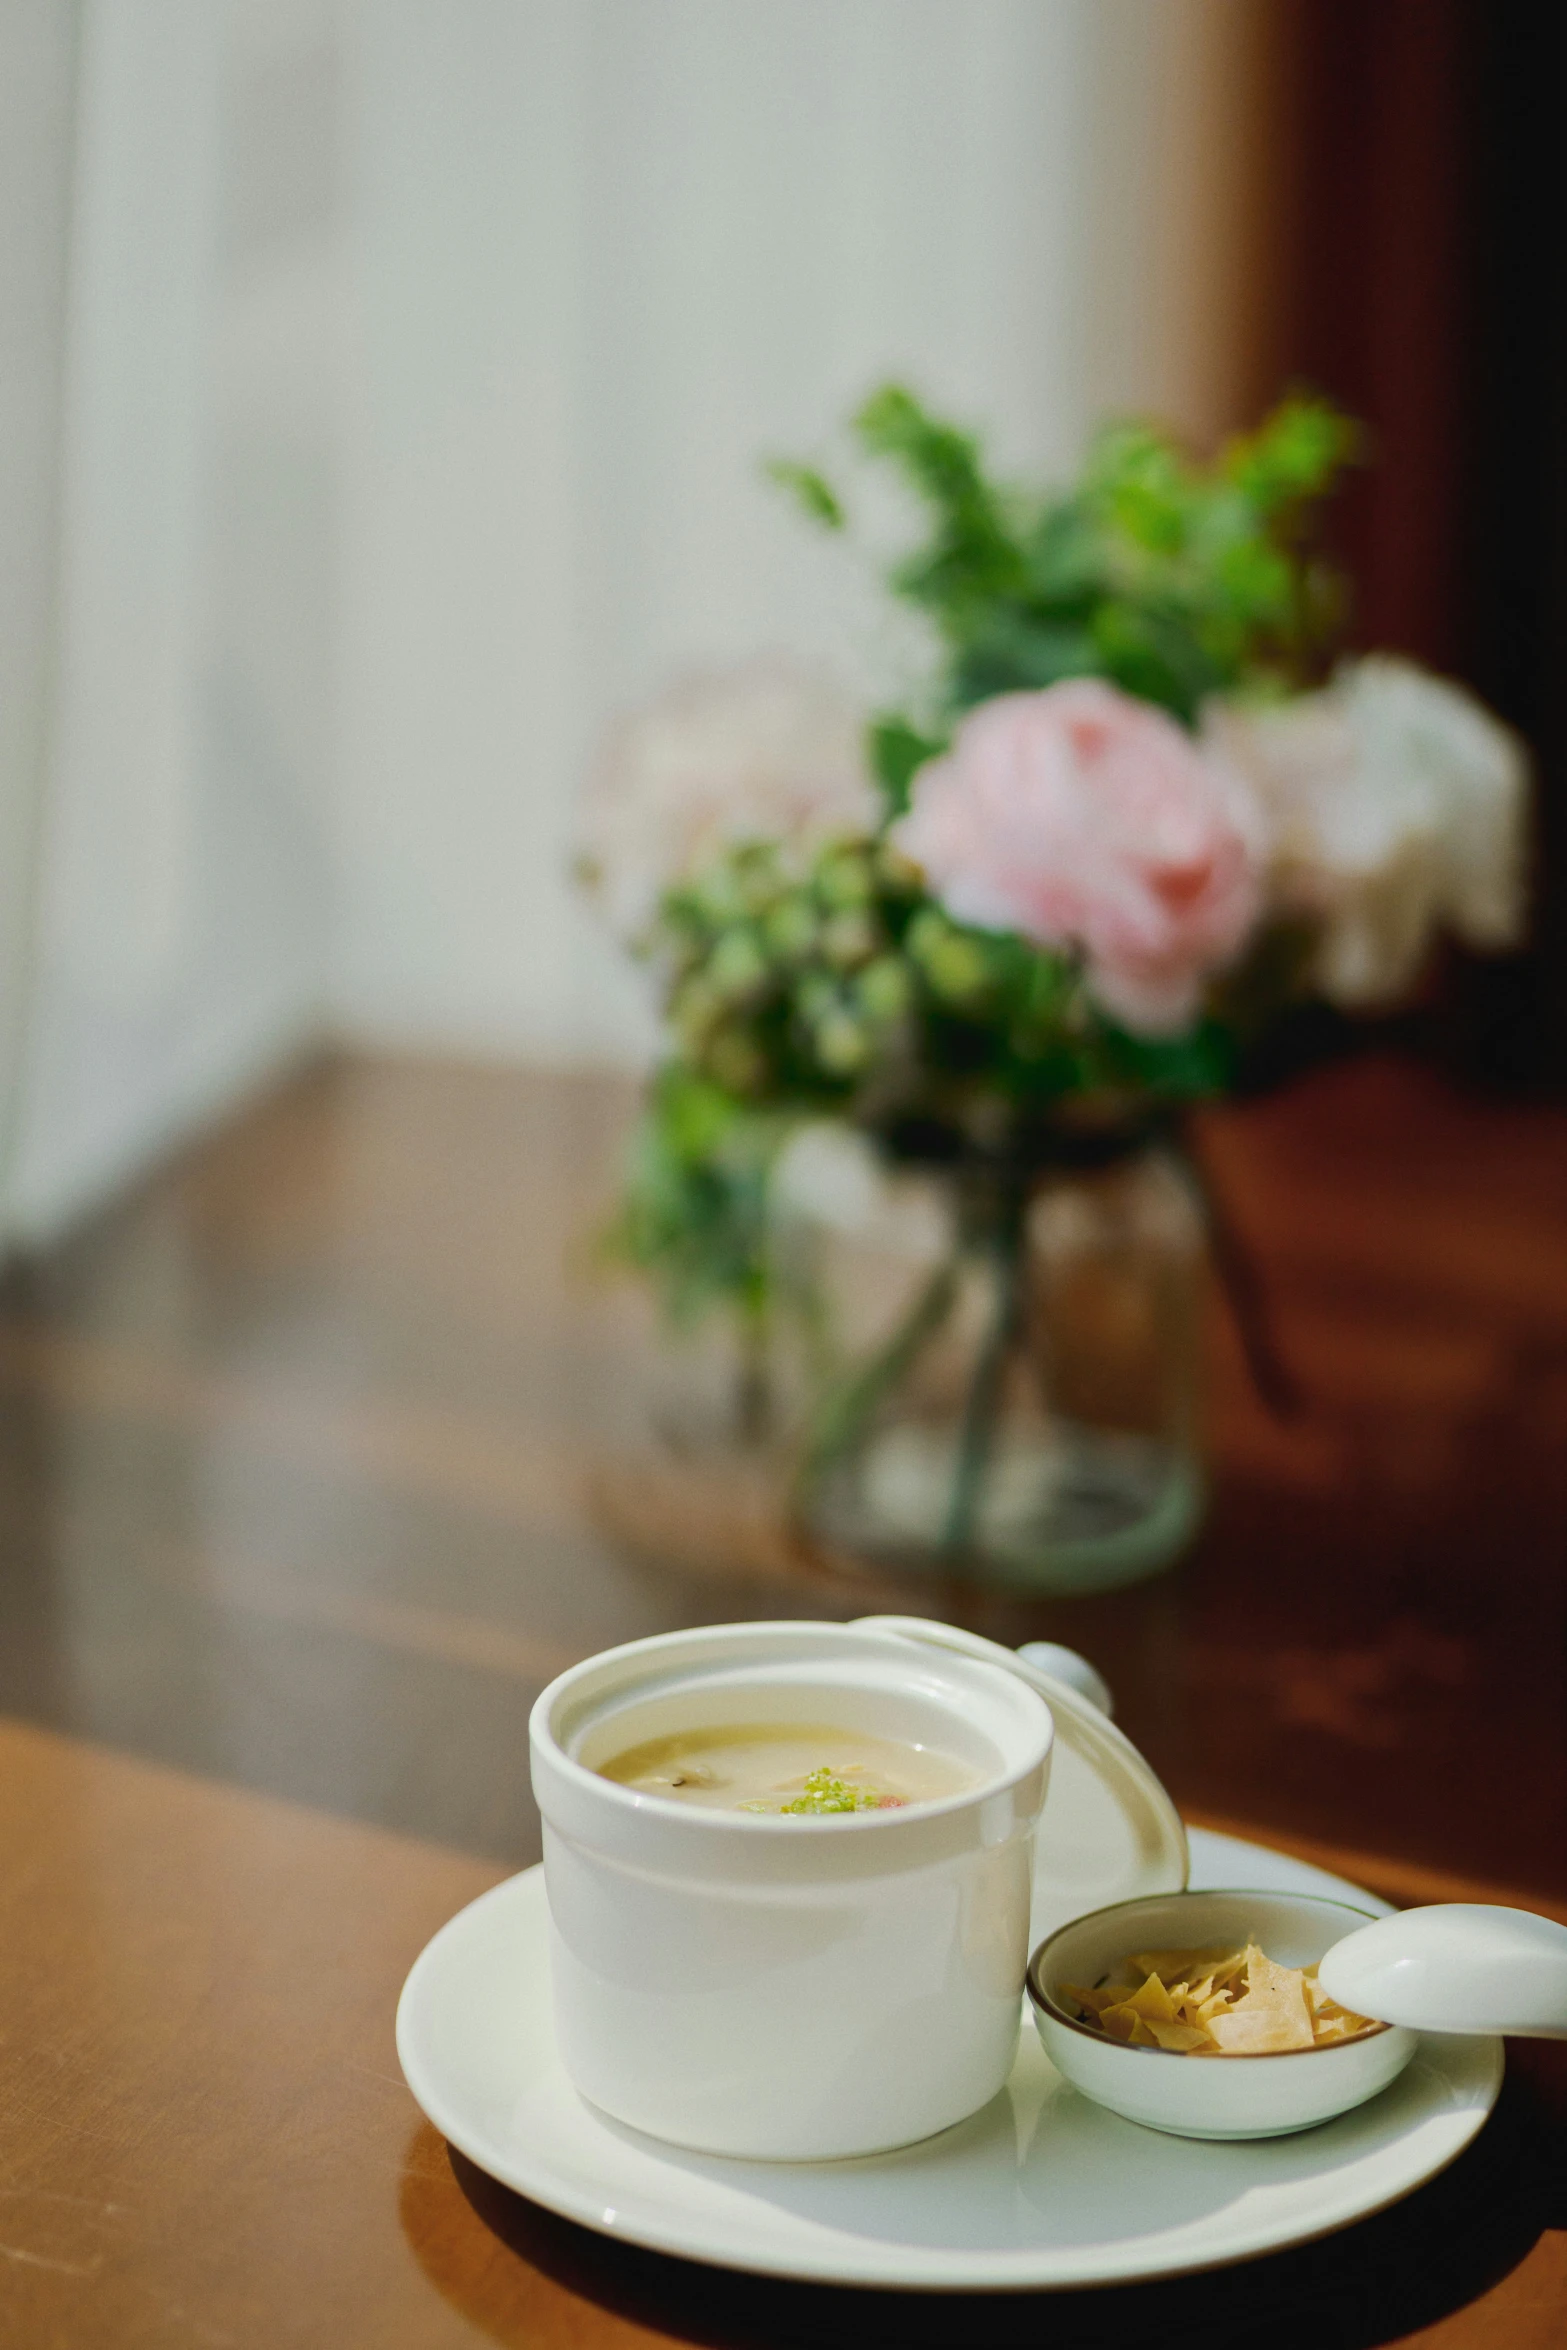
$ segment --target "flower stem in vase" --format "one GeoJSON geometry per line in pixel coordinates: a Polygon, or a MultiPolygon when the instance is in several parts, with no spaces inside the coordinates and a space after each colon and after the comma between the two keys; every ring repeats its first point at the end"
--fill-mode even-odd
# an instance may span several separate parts
{"type": "Polygon", "coordinates": [[[853,1450],[884,1398],[898,1389],[927,1343],[950,1314],[958,1289],[958,1267],[950,1260],[938,1266],[885,1347],[861,1370],[830,1388],[817,1407],[804,1456],[801,1483],[806,1487],[819,1481],[853,1450]]]}
{"type": "Polygon", "coordinates": [[[1267,1410],[1281,1423],[1298,1419],[1306,1406],[1302,1391],[1278,1344],[1261,1275],[1188,1128],[1182,1138],[1182,1155],[1201,1206],[1214,1265],[1231,1310],[1247,1369],[1255,1390],[1267,1410]]]}
{"type": "Polygon", "coordinates": [[[774,1415],[772,1385],[768,1354],[769,1336],[765,1314],[752,1313],[743,1316],[740,1323],[738,1368],[735,1391],[735,1427],[738,1440],[743,1448],[756,1449],[765,1444],[772,1432],[774,1415]]]}
{"type": "Polygon", "coordinates": [[[978,1355],[963,1410],[947,1516],[941,1540],[941,1552],[955,1564],[968,1556],[972,1547],[984,1479],[993,1444],[1001,1384],[1007,1358],[1022,1326],[1023,1250],[1026,1187],[1013,1181],[1004,1188],[989,1245],[994,1269],[995,1301],[991,1323],[978,1355]]]}

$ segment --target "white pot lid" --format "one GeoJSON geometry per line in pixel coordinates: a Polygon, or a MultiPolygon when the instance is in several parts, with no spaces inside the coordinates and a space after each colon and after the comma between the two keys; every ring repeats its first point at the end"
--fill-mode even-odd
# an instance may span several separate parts
{"type": "MultiPolygon", "coordinates": [[[[1066,1922],[1109,1904],[1149,1894],[1183,1891],[1190,1867],[1185,1831],[1173,1801],[1146,1759],[1084,1691],[1014,1650],[956,1627],[914,1616],[878,1615],[857,1619],[863,1626],[958,1651],[1013,1672],[1037,1691],[1050,1707],[1057,1728],[1047,1798],[1037,1834],[1030,1946],[1066,1922]]],[[[1084,1678],[1102,1690],[1098,1675],[1085,1665],[1084,1678]]]]}

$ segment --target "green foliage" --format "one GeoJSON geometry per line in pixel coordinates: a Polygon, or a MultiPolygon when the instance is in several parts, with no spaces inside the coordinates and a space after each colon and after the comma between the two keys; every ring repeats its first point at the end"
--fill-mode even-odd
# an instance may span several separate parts
{"type": "Polygon", "coordinates": [[[649,950],[666,971],[669,1020],[681,1061],[743,1102],[788,1106],[796,1113],[839,1109],[851,1100],[866,1070],[897,1050],[910,1011],[910,990],[897,947],[907,906],[919,893],[918,877],[874,839],[828,842],[808,857],[771,843],[746,843],[727,851],[666,898],[649,950]]]}
{"type": "MultiPolygon", "coordinates": [[[[647,950],[663,971],[671,1043],[636,1137],[617,1247],[658,1279],[672,1315],[687,1322],[722,1301],[756,1332],[768,1310],[767,1189],[779,1148],[802,1118],[847,1116],[898,1148],[1018,1171],[1050,1153],[1225,1089],[1256,1025],[1298,991],[1311,943],[1273,926],[1213,992],[1203,1018],[1173,1039],[1129,1035],[1094,1006],[1076,957],[952,920],[882,836],[833,840],[810,851],[762,840],[729,848],[666,894],[647,950]]],[[[938,673],[918,713],[884,712],[871,723],[867,749],[890,819],[907,808],[912,781],[969,706],[1000,693],[1097,675],[1193,723],[1206,696],[1237,685],[1298,682],[1320,657],[1338,591],[1306,547],[1310,513],[1357,451],[1356,429],[1325,402],[1297,396],[1205,465],[1147,424],[1117,424],[1098,435],[1077,485],[1052,495],[1005,486],[990,476],[977,440],[889,384],[852,421],[861,450],[902,477],[926,519],[923,538],[891,570],[893,592],[927,616],[939,647],[938,673]]],[[[817,467],[777,460],[767,470],[816,524],[845,529],[845,502],[817,467]]],[[[866,1399],[846,1391],[842,1407],[852,1420],[866,1399]]],[[[936,1289],[918,1313],[946,1309],[936,1289]]]]}
{"type": "Polygon", "coordinates": [[[1107,1083],[1147,1099],[1173,1104],[1211,1098],[1227,1090],[1234,1078],[1235,1042],[1231,1029],[1218,1019],[1204,1018],[1190,1029],[1172,1037],[1138,1037],[1106,1024],[1101,1041],[1101,1064],[1107,1083]]]}
{"type": "Polygon", "coordinates": [[[939,1101],[956,1134],[994,1134],[1010,1113],[1067,1095],[1108,1089],[1182,1100],[1223,1083],[1216,1042],[1203,1028],[1173,1041],[1129,1037],[1097,1010],[1085,993],[1076,959],[1006,933],[960,924],[925,894],[918,871],[878,838],[830,841],[809,855],[760,841],[732,847],[667,895],[647,951],[664,969],[673,1050],[663,1083],[681,1077],[668,1102],[672,1155],[683,1167],[732,1146],[726,1112],[788,1117],[844,1113],[874,1122],[939,1101]]]}
{"type": "Polygon", "coordinates": [[[931,531],[928,543],[896,568],[892,583],[897,593],[943,617],[948,628],[963,631],[981,621],[989,606],[1012,599],[1026,588],[1026,561],[1004,496],[986,480],[976,440],[931,417],[907,390],[890,384],[872,396],[853,421],[856,434],[868,454],[896,466],[930,511],[931,531]]]}
{"type": "Polygon", "coordinates": [[[946,747],[942,739],[912,725],[907,719],[895,713],[874,718],[869,728],[867,745],[872,772],[880,785],[890,814],[896,816],[907,809],[912,778],[920,767],[946,747]]]}
{"type": "MultiPolygon", "coordinates": [[[[1233,442],[1209,465],[1191,460],[1170,436],[1146,424],[1116,424],[1098,435],[1078,485],[1046,497],[1001,486],[988,477],[976,439],[928,413],[904,387],[885,386],[863,406],[852,427],[864,452],[896,469],[927,514],[927,536],[890,573],[892,590],[929,616],[944,649],[937,700],[947,719],[1001,691],[1042,688],[1070,676],[1099,675],[1192,723],[1205,696],[1269,672],[1288,682],[1311,668],[1340,600],[1331,575],[1305,551],[1304,523],[1359,448],[1356,428],[1327,403],[1304,396],[1290,397],[1257,431],[1233,442]]],[[[892,808],[904,805],[919,728],[888,716],[873,730],[873,756],[892,808]]],[[[821,475],[790,482],[807,505],[842,526],[845,506],[821,475]]]]}
{"type": "Polygon", "coordinates": [[[821,472],[807,465],[785,459],[770,459],[764,468],[769,478],[794,496],[811,519],[830,529],[842,529],[847,516],[835,493],[821,472]]]}
{"type": "Polygon", "coordinates": [[[621,1211],[609,1237],[614,1252],[656,1277],[669,1317],[679,1325],[691,1325],[714,1305],[726,1304],[750,1324],[758,1322],[766,1310],[765,1229],[768,1175],[783,1131],[777,1119],[749,1110],[721,1085],[673,1060],[654,1080],[632,1143],[621,1211]]]}
{"type": "Polygon", "coordinates": [[[1086,995],[1076,961],[1013,936],[959,924],[926,896],[916,871],[876,838],[832,840],[809,855],[759,841],[730,848],[667,895],[647,951],[664,967],[672,1045],[635,1136],[616,1248],[659,1280],[671,1318],[688,1323],[721,1301],[755,1324],[767,1312],[767,1187],[779,1148],[802,1119],[842,1115],[880,1132],[895,1148],[910,1130],[947,1155],[1025,1156],[1083,1098],[1136,1111],[1206,1095],[1227,1081],[1226,1030],[1207,1026],[1172,1041],[1130,1037],[1105,1018],[1086,995]]]}

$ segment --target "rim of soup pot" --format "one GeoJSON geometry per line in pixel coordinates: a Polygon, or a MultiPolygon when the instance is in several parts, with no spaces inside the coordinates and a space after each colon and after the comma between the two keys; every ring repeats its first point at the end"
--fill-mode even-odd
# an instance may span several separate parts
{"type": "Polygon", "coordinates": [[[635,1868],[754,1883],[847,1879],[923,1867],[958,1853],[998,1845],[1033,1825],[1043,1805],[1055,1727],[1049,1707],[1038,1693],[1006,1669],[950,1651],[840,1624],[787,1621],[719,1625],[657,1635],[604,1651],[558,1676],[538,1697],[529,1718],[533,1788],[547,1826],[571,1840],[635,1868]],[[749,1673],[796,1665],[805,1681],[812,1664],[822,1666],[827,1682],[853,1689],[858,1664],[871,1691],[904,1694],[967,1725],[1000,1756],[996,1766],[969,1788],[902,1808],[833,1815],[757,1815],[694,1807],[607,1779],[569,1751],[603,1716],[655,1697],[733,1680],[739,1694],[749,1673]]]}

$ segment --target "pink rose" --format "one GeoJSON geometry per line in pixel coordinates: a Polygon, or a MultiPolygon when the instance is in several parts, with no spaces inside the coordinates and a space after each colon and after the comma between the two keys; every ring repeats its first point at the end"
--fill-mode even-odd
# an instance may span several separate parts
{"type": "Polygon", "coordinates": [[[1160,710],[1097,680],[1070,680],[1042,691],[1007,694],[980,705],[961,723],[950,752],[916,774],[909,813],[892,830],[895,843],[922,868],[935,895],[955,920],[1013,931],[1047,947],[1082,951],[1089,989],[1104,1009],[1129,1029],[1151,1035],[1177,1032],[1195,1017],[1206,977],[1233,957],[1253,927],[1261,902],[1266,831],[1259,804],[1240,777],[1160,710]]]}

